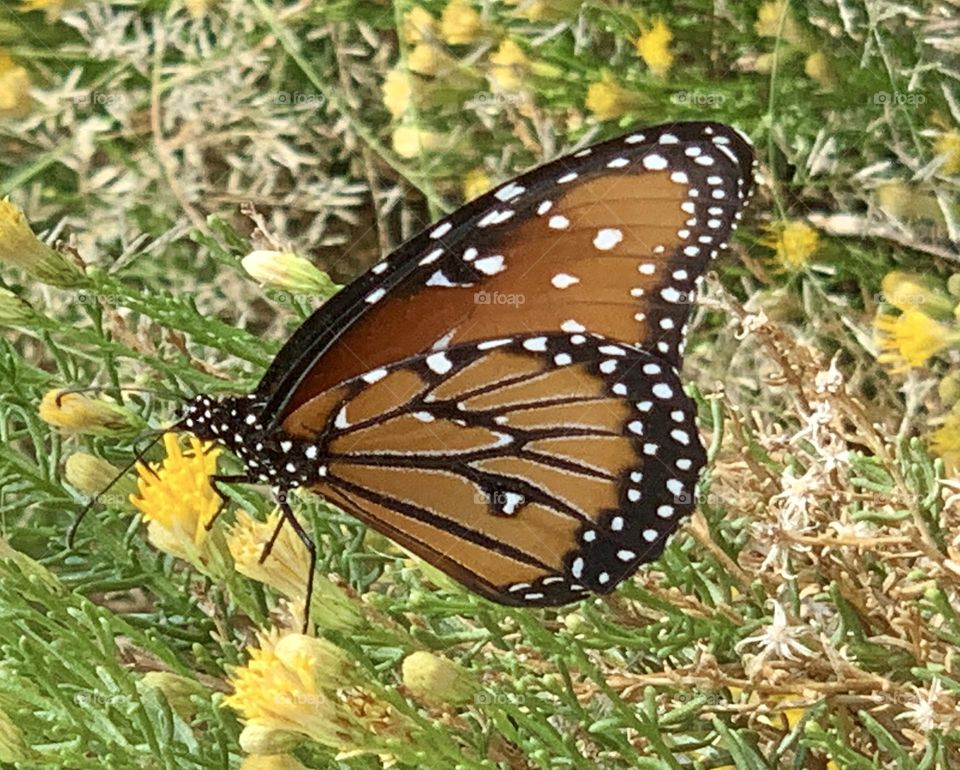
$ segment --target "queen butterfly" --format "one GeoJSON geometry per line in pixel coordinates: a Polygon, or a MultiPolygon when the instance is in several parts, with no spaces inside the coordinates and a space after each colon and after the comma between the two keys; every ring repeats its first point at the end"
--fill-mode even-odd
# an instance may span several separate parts
{"type": "MultiPolygon", "coordinates": [[[[641,564],[659,556],[669,536],[694,506],[694,487],[706,457],[695,427],[695,405],[682,389],[679,372],[690,309],[708,260],[724,248],[751,187],[753,155],[748,141],[738,131],[712,121],[660,125],[594,145],[530,171],[469,203],[417,235],[346,287],[308,319],[279,353],[252,395],[218,400],[202,395],[189,402],[177,427],[226,445],[245,463],[247,474],[218,480],[268,483],[281,493],[300,486],[314,491],[489,599],[511,605],[557,605],[611,590],[641,564]]],[[[278,494],[284,517],[316,553],[282,496],[278,494]]]]}

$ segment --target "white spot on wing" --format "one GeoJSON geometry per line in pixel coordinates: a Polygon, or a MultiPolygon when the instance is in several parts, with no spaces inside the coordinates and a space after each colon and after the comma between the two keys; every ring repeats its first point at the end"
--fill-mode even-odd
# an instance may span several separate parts
{"type": "Polygon", "coordinates": [[[593,241],[594,246],[600,250],[610,250],[623,240],[623,234],[621,230],[616,228],[604,228],[599,230],[593,241]]]}
{"type": "Polygon", "coordinates": [[[426,362],[431,371],[441,375],[446,374],[452,367],[452,363],[443,351],[431,355],[426,358],[426,362]]]}
{"type": "Polygon", "coordinates": [[[503,255],[494,255],[477,260],[473,265],[483,273],[489,276],[495,275],[500,272],[506,269],[503,255]]]}
{"type": "Polygon", "coordinates": [[[449,222],[445,222],[437,227],[432,231],[430,233],[430,238],[437,239],[442,237],[449,232],[452,228],[452,224],[449,222]]]}
{"type": "Polygon", "coordinates": [[[666,158],[659,154],[653,153],[644,157],[642,162],[645,168],[649,170],[660,170],[665,169],[668,165],[666,158]]]}
{"type": "Polygon", "coordinates": [[[559,289],[565,289],[581,281],[578,277],[565,273],[558,273],[550,280],[553,286],[559,289]]]}

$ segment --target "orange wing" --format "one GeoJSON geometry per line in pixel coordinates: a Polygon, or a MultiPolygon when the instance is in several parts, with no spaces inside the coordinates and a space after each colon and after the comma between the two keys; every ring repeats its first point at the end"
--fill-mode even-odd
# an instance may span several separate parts
{"type": "Polygon", "coordinates": [[[658,358],[595,334],[525,335],[457,345],[370,370],[323,393],[296,409],[287,419],[287,431],[294,437],[317,442],[322,462],[313,490],[483,595],[501,603],[555,605],[581,599],[586,591],[607,592],[642,563],[657,557],[682,517],[692,509],[694,484],[705,457],[694,423],[694,405],[682,391],[676,371],[658,358]]]}
{"type": "Polygon", "coordinates": [[[492,191],[427,229],[351,284],[303,325],[281,352],[258,388],[258,396],[268,401],[267,411],[282,422],[303,403],[359,374],[443,346],[528,333],[593,333],[647,350],[671,365],[678,365],[692,301],[706,264],[726,243],[751,184],[752,151],[740,133],[719,123],[673,123],[632,133],[549,163],[492,191]]]}

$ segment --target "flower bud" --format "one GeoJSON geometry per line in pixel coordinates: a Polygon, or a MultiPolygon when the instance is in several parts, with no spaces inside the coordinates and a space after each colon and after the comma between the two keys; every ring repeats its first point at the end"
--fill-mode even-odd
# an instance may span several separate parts
{"type": "Polygon", "coordinates": [[[240,770],[308,770],[296,758],[289,754],[285,753],[278,753],[276,754],[252,754],[244,759],[240,766],[240,770]]]}
{"type": "Polygon", "coordinates": [[[448,43],[454,45],[463,45],[472,43],[477,39],[482,30],[482,21],[478,12],[465,0],[451,0],[444,9],[441,18],[440,32],[443,39],[448,43]]]}
{"type": "Polygon", "coordinates": [[[25,68],[19,65],[5,52],[0,51],[0,118],[21,117],[29,113],[33,102],[30,92],[31,84],[29,73],[25,68]]]}
{"type": "Polygon", "coordinates": [[[172,709],[186,721],[190,721],[196,714],[198,709],[192,698],[196,697],[209,699],[210,693],[199,681],[169,672],[156,671],[146,673],[141,680],[144,686],[159,690],[163,695],[172,709]]]}
{"type": "Polygon", "coordinates": [[[417,651],[406,657],[402,664],[402,674],[404,684],[416,698],[432,705],[450,704],[455,705],[468,701],[476,691],[477,683],[468,671],[453,661],[426,651],[417,651]]]}
{"type": "Polygon", "coordinates": [[[264,286],[296,293],[310,294],[325,297],[333,296],[340,287],[330,279],[329,275],[320,270],[306,259],[293,253],[264,250],[258,250],[252,252],[241,260],[241,264],[248,274],[264,286]]]}
{"type": "Polygon", "coordinates": [[[30,325],[38,316],[30,306],[14,293],[0,287],[0,327],[16,327],[30,325]]]}
{"type": "Polygon", "coordinates": [[[303,740],[303,736],[289,731],[276,729],[252,723],[246,725],[239,736],[239,745],[244,752],[253,755],[272,755],[293,749],[303,740]]]}
{"type": "Polygon", "coordinates": [[[66,434],[79,434],[107,436],[128,433],[140,428],[141,424],[136,416],[123,407],[78,393],[61,390],[51,390],[44,395],[39,407],[39,415],[42,420],[66,434]]]}
{"type": "Polygon", "coordinates": [[[927,277],[898,271],[892,271],[884,276],[881,283],[885,301],[902,311],[917,309],[935,318],[946,320],[952,318],[956,303],[951,297],[944,293],[939,285],[927,277]]]}
{"type": "Polygon", "coordinates": [[[441,69],[450,65],[451,61],[439,48],[428,43],[420,43],[407,55],[407,67],[411,72],[430,77],[435,76],[441,69]]]}
{"type": "Polygon", "coordinates": [[[23,576],[43,583],[52,591],[59,592],[62,586],[58,578],[43,565],[9,545],[7,541],[0,537],[0,561],[9,561],[13,563],[23,576]]]}
{"type": "MultiPolygon", "coordinates": [[[[275,539],[268,559],[260,561],[266,543],[270,541],[280,523],[279,512],[274,512],[263,522],[240,510],[227,537],[227,544],[236,569],[242,575],[270,586],[291,600],[302,603],[305,599],[309,573],[309,554],[290,526],[284,525],[275,539]]],[[[348,631],[362,625],[364,620],[360,605],[329,579],[320,574],[315,574],[310,615],[318,626],[329,630],[348,631]]]]}
{"type": "Polygon", "coordinates": [[[34,758],[34,753],[26,741],[22,732],[13,719],[0,709],[0,762],[9,763],[26,762],[34,758]]]}
{"type": "Polygon", "coordinates": [[[38,281],[55,286],[64,287],[77,286],[85,280],[80,266],[63,254],[49,247],[36,237],[29,226],[23,212],[9,200],[0,200],[0,261],[22,269],[38,281]]]}
{"type": "Polygon", "coordinates": [[[317,686],[324,688],[335,689],[347,686],[353,682],[355,667],[353,659],[341,648],[325,639],[308,636],[304,634],[294,633],[281,637],[273,649],[277,659],[290,670],[309,670],[313,672],[317,686]]]}
{"type": "Polygon", "coordinates": [[[403,125],[395,128],[392,137],[392,147],[400,157],[407,159],[414,158],[422,154],[439,150],[443,145],[443,140],[440,134],[427,130],[423,130],[411,125],[403,125]]]}
{"type": "Polygon", "coordinates": [[[64,475],[68,483],[79,491],[89,496],[96,496],[102,494],[104,490],[112,484],[119,498],[124,500],[136,490],[134,484],[128,479],[118,479],[120,472],[117,468],[102,458],[87,453],[80,452],[69,455],[64,466],[64,475]]]}

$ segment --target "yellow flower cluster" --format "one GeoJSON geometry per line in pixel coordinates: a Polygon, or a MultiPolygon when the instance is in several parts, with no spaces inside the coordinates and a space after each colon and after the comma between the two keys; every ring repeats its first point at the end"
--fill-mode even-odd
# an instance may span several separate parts
{"type": "Polygon", "coordinates": [[[637,53],[653,74],[662,77],[667,74],[674,60],[674,56],[669,47],[674,35],[662,17],[658,17],[650,28],[642,31],[636,42],[637,53]]]}
{"type": "Polygon", "coordinates": [[[820,248],[820,240],[817,231],[806,223],[796,220],[777,222],[767,227],[765,236],[759,239],[759,243],[773,250],[775,259],[783,269],[791,271],[801,270],[807,265],[820,248]]]}
{"type": "MultiPolygon", "coordinates": [[[[832,90],[836,85],[836,77],[829,59],[823,51],[816,48],[813,40],[793,14],[789,3],[785,0],[775,0],[761,4],[754,27],[755,32],[761,37],[778,38],[781,42],[781,56],[805,55],[804,70],[805,74],[820,85],[825,90],[832,90]]],[[[763,54],[757,58],[757,69],[762,72],[767,72],[772,69],[774,62],[774,54],[763,54]]]]}
{"type": "Polygon", "coordinates": [[[231,671],[230,677],[234,692],[225,699],[225,704],[239,712],[245,724],[240,740],[242,749],[252,754],[275,754],[305,738],[344,752],[390,754],[404,749],[411,742],[412,724],[364,686],[364,675],[346,652],[329,641],[295,633],[281,634],[275,631],[259,634],[259,646],[248,649],[248,663],[231,671]]]}
{"type": "Polygon", "coordinates": [[[940,172],[944,174],[949,175],[953,175],[960,174],[960,131],[954,130],[940,134],[936,140],[934,146],[935,153],[941,158],[940,172]]]}
{"type": "Polygon", "coordinates": [[[20,117],[28,113],[33,102],[30,93],[31,83],[29,74],[25,68],[15,63],[11,57],[4,51],[0,50],[0,118],[7,117],[20,117]]]}
{"type": "MultiPolygon", "coordinates": [[[[244,511],[239,511],[227,537],[227,544],[237,572],[273,588],[300,606],[305,601],[309,572],[309,554],[289,523],[284,524],[279,531],[267,559],[261,559],[265,546],[275,533],[280,522],[280,513],[274,512],[264,521],[257,520],[244,511]]],[[[364,622],[359,606],[331,581],[319,574],[314,579],[310,618],[325,629],[345,631],[358,627],[364,622]]]]}
{"type": "Polygon", "coordinates": [[[885,311],[879,312],[874,321],[880,353],[877,359],[897,372],[925,365],[930,358],[960,342],[960,331],[953,322],[957,300],[948,296],[922,277],[893,271],[884,277],[882,284],[885,301],[901,312],[895,314],[885,311]]]}
{"type": "Polygon", "coordinates": [[[207,543],[211,524],[220,508],[221,498],[210,482],[216,472],[217,460],[222,451],[219,447],[189,435],[187,452],[181,446],[176,433],[166,433],[162,438],[167,457],[160,463],[153,465],[138,463],[138,493],[130,496],[130,501],[142,514],[147,526],[149,540],[158,549],[188,561],[201,571],[207,571],[215,555],[207,543]]]}
{"type": "Polygon", "coordinates": [[[588,110],[599,120],[604,121],[617,119],[640,105],[640,98],[638,94],[623,87],[609,71],[603,71],[599,80],[592,83],[588,88],[585,105],[588,110]]]}

